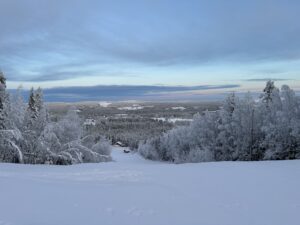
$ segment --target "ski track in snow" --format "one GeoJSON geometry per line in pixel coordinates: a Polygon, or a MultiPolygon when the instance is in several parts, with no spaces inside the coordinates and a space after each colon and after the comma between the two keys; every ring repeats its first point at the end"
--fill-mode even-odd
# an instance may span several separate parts
{"type": "Polygon", "coordinates": [[[119,224],[138,225],[144,224],[159,225],[270,225],[299,225],[300,195],[300,160],[288,161],[242,162],[223,162],[173,165],[175,164],[147,161],[137,154],[131,153],[127,154],[123,153],[123,148],[114,147],[112,154],[114,162],[94,164],[83,164],[67,166],[0,164],[0,225],[72,225],[95,224],[115,225],[119,224]]]}

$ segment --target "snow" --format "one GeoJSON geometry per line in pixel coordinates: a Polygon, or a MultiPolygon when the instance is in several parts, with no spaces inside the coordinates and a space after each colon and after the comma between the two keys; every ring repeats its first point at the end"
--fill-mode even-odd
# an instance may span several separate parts
{"type": "Polygon", "coordinates": [[[240,162],[221,162],[190,164],[173,164],[148,161],[133,153],[123,154],[123,148],[114,147],[112,154],[114,162],[94,164],[83,164],[67,166],[32,165],[10,164],[0,164],[0,225],[53,225],[57,224],[64,225],[103,224],[154,225],[221,225],[299,225],[300,195],[300,160],[288,161],[240,162]]]}
{"type": "Polygon", "coordinates": [[[128,114],[115,114],[115,117],[118,118],[127,118],[128,116],[128,114]]]}
{"type": "Polygon", "coordinates": [[[24,158],[23,160],[23,154],[19,147],[13,142],[11,141],[9,141],[13,148],[17,150],[19,162],[23,163],[24,158]]]}
{"type": "Polygon", "coordinates": [[[105,108],[112,104],[112,103],[104,101],[100,101],[99,104],[100,106],[105,108]]]}
{"type": "Polygon", "coordinates": [[[162,121],[164,122],[167,121],[167,118],[163,117],[156,117],[152,118],[153,120],[162,121]]]}
{"type": "Polygon", "coordinates": [[[120,107],[117,109],[122,110],[129,110],[127,111],[135,110],[139,110],[144,109],[144,106],[141,106],[137,104],[134,104],[131,106],[120,107]]]}
{"type": "Polygon", "coordinates": [[[93,119],[86,119],[83,125],[86,126],[95,126],[96,125],[96,121],[93,119]]]}
{"type": "Polygon", "coordinates": [[[165,121],[172,123],[176,123],[177,121],[180,122],[189,122],[193,121],[193,119],[183,118],[177,118],[171,117],[173,118],[158,117],[153,117],[155,118],[151,118],[158,121],[166,122],[165,121]]]}
{"type": "Polygon", "coordinates": [[[193,120],[194,119],[180,118],[169,118],[169,120],[168,121],[173,123],[180,122],[192,122],[193,120]]]}
{"type": "Polygon", "coordinates": [[[179,106],[177,107],[170,107],[174,110],[181,110],[182,111],[186,109],[185,107],[179,106]]]}

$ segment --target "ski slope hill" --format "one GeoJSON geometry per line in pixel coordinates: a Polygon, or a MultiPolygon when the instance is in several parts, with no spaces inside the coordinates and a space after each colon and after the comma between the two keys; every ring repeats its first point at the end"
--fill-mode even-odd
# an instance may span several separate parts
{"type": "Polygon", "coordinates": [[[299,213],[300,209],[300,161],[230,162],[187,164],[177,165],[144,160],[137,154],[124,154],[121,148],[114,148],[112,154],[115,162],[66,166],[29,165],[11,164],[0,164],[0,225],[113,225],[125,224],[132,225],[235,225],[298,225],[300,221],[299,213]]]}

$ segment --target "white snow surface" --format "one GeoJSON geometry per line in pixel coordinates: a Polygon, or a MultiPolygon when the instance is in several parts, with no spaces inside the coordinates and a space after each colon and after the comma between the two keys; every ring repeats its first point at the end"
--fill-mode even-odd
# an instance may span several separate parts
{"type": "Polygon", "coordinates": [[[163,122],[167,121],[171,123],[176,123],[177,121],[180,122],[192,122],[193,120],[194,119],[182,118],[173,118],[175,117],[171,118],[159,117],[153,117],[155,118],[151,118],[157,121],[163,121],[163,122]]]}
{"type": "Polygon", "coordinates": [[[95,126],[96,125],[96,121],[93,119],[86,119],[83,125],[88,126],[95,126]]]}
{"type": "Polygon", "coordinates": [[[223,162],[188,164],[173,164],[148,161],[133,153],[123,154],[123,148],[114,147],[112,154],[114,162],[94,164],[83,164],[67,166],[32,165],[10,164],[0,164],[0,225],[111,225],[198,225],[300,225],[299,213],[300,209],[300,160],[290,161],[238,162],[223,162]]]}
{"type": "Polygon", "coordinates": [[[179,106],[177,107],[170,107],[174,110],[182,110],[182,111],[186,109],[185,107],[179,106]]]}
{"type": "Polygon", "coordinates": [[[144,109],[144,106],[141,106],[137,104],[134,104],[131,106],[120,107],[117,109],[122,110],[130,110],[128,111],[133,110],[139,110],[144,109]]]}
{"type": "Polygon", "coordinates": [[[112,103],[105,101],[100,101],[99,104],[100,106],[105,108],[112,104],[112,103]]]}

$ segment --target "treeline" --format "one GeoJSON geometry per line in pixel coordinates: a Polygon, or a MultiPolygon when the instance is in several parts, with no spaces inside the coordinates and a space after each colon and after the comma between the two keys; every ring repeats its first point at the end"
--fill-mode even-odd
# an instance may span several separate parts
{"type": "Polygon", "coordinates": [[[221,161],[234,161],[273,160],[296,159],[300,159],[300,106],[299,101],[294,92],[287,85],[283,85],[280,90],[274,86],[274,82],[268,81],[259,99],[255,101],[249,92],[244,98],[240,99],[233,93],[228,96],[219,110],[211,112],[207,111],[202,115],[195,116],[194,120],[190,125],[173,129],[160,136],[150,139],[140,145],[138,150],[146,159],[168,161],[179,163],[188,162],[221,161]]]}
{"type": "Polygon", "coordinates": [[[173,128],[174,124],[168,122],[162,121],[157,121],[150,118],[134,117],[128,118],[114,118],[98,119],[95,121],[95,125],[85,126],[85,132],[88,134],[100,134],[104,136],[109,140],[110,140],[112,144],[116,144],[117,142],[121,142],[132,150],[136,150],[140,141],[145,140],[151,137],[157,136],[164,132],[173,128]]]}
{"type": "Polygon", "coordinates": [[[43,93],[40,88],[36,90],[31,89],[28,104],[25,104],[19,89],[15,95],[9,95],[6,89],[6,80],[4,74],[0,71],[0,162],[40,164],[54,164],[63,165],[87,162],[97,162],[110,161],[110,144],[104,138],[94,135],[89,135],[84,137],[81,120],[77,114],[75,109],[70,109],[67,114],[55,122],[51,121],[46,107],[43,100],[43,93]]]}

